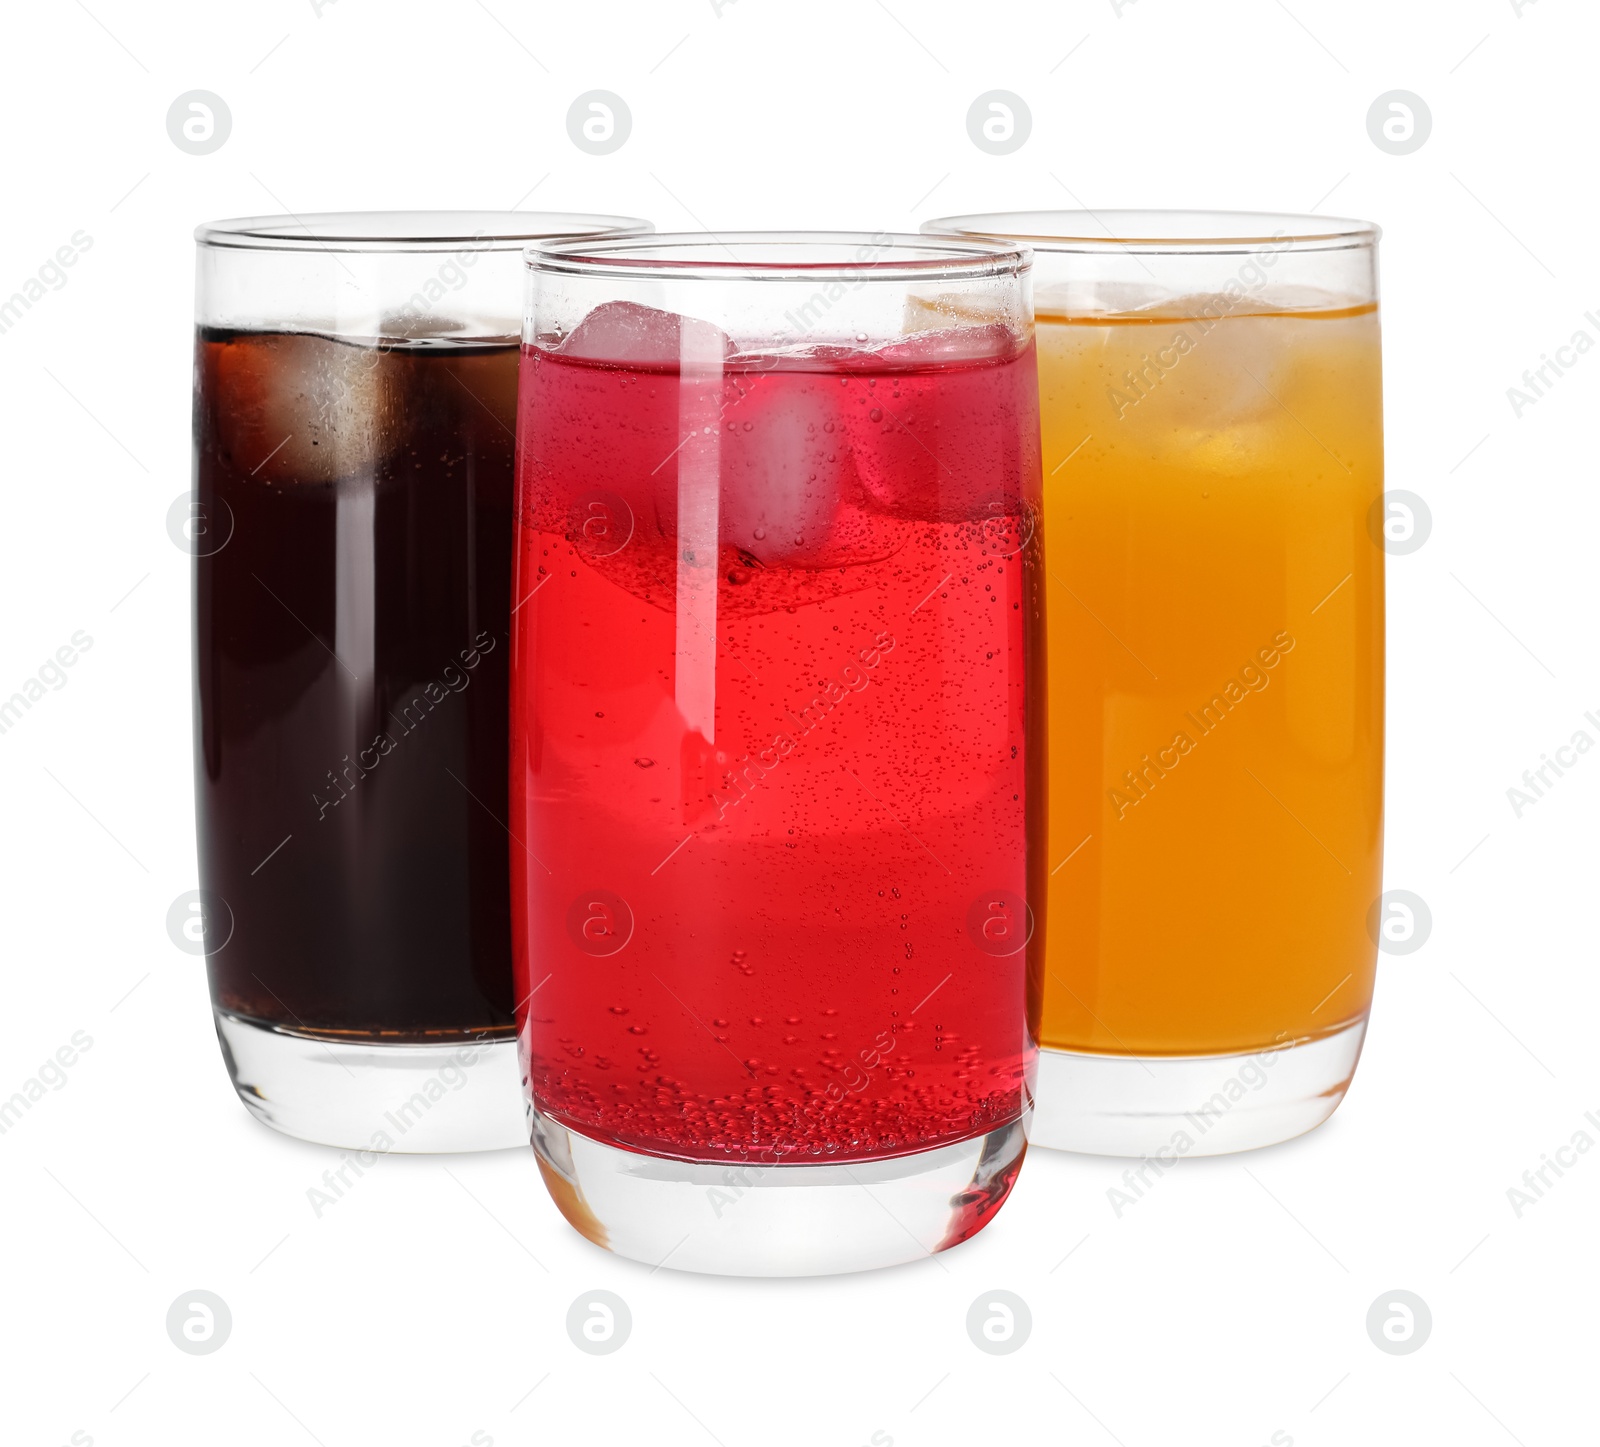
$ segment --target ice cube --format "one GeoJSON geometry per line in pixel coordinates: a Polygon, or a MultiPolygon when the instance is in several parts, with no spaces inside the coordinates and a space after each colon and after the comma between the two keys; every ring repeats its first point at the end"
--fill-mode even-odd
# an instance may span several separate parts
{"type": "Polygon", "coordinates": [[[897,517],[934,521],[979,521],[1020,512],[1022,482],[1038,473],[1032,357],[1017,357],[1018,338],[1006,327],[986,325],[925,331],[906,336],[879,351],[883,369],[853,381],[844,412],[858,475],[870,506],[897,517]]]}
{"type": "Polygon", "coordinates": [[[1143,359],[1153,356],[1159,369],[1140,406],[1159,406],[1162,421],[1174,429],[1212,431],[1281,418],[1290,354],[1284,343],[1281,319],[1250,313],[1248,298],[1230,312],[1228,298],[1186,298],[1172,305],[1179,318],[1167,326],[1151,326],[1148,346],[1141,349],[1136,371],[1154,371],[1143,359]],[[1180,351],[1177,338],[1181,331],[1188,342],[1180,351]]]}
{"type": "Polygon", "coordinates": [[[222,345],[217,360],[217,419],[220,444],[232,467],[263,482],[285,485],[328,482],[373,471],[396,440],[405,360],[371,345],[308,334],[240,334],[222,345]]]}
{"type": "Polygon", "coordinates": [[[724,358],[734,352],[733,340],[709,322],[626,301],[609,301],[591,310],[555,349],[563,356],[632,366],[667,367],[679,365],[683,351],[684,323],[688,321],[691,350],[697,355],[715,357],[719,346],[724,358]]]}
{"type": "Polygon", "coordinates": [[[417,311],[408,307],[397,312],[385,314],[379,322],[378,331],[381,336],[410,340],[481,339],[494,333],[488,330],[482,322],[474,324],[459,318],[417,311]]]}
{"type": "Polygon", "coordinates": [[[955,419],[948,414],[953,401],[944,375],[896,369],[859,382],[846,416],[862,485],[873,506],[895,516],[939,520],[942,515],[941,504],[954,482],[945,444],[945,424],[955,419]]]}
{"type": "Polygon", "coordinates": [[[847,389],[857,381],[829,373],[780,369],[735,375],[737,388],[724,408],[721,441],[721,544],[741,549],[766,567],[826,568],[850,566],[888,555],[900,544],[900,531],[887,518],[862,511],[865,496],[857,473],[844,410],[847,389]]]}

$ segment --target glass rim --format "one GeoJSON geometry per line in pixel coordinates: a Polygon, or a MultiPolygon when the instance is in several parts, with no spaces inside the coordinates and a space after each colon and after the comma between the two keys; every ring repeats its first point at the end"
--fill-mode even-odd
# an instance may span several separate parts
{"type": "Polygon", "coordinates": [[[523,259],[530,272],[621,280],[648,276],[681,280],[849,282],[970,280],[1027,273],[1033,264],[1030,247],[996,237],[930,236],[918,233],[806,230],[770,230],[766,231],[680,232],[560,238],[526,248],[523,259]],[[854,256],[826,255],[854,248],[854,256]],[[643,250],[665,254],[635,255],[643,250]]]}
{"type": "Polygon", "coordinates": [[[454,210],[412,210],[322,212],[238,217],[203,223],[194,228],[194,240],[201,246],[267,251],[318,251],[372,253],[434,253],[458,250],[519,251],[536,241],[591,235],[649,234],[652,224],[643,219],[597,213],[548,211],[454,210]]]}
{"type": "Polygon", "coordinates": [[[1058,253],[1220,254],[1271,250],[1303,252],[1343,250],[1375,246],[1383,234],[1377,223],[1351,218],[1292,213],[1171,209],[1064,209],[961,214],[937,218],[924,223],[922,231],[931,235],[990,236],[1016,240],[1038,251],[1058,253]]]}

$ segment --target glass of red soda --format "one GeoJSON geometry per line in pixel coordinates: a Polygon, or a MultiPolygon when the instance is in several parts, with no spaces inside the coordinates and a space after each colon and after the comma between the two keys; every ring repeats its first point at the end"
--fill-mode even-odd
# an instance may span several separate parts
{"type": "Polygon", "coordinates": [[[999,1210],[1021,1166],[1035,1055],[1043,846],[1043,582],[1037,401],[1027,250],[1007,243],[892,235],[750,233],[572,240],[530,248],[518,411],[517,536],[511,636],[510,854],[518,1026],[539,1165],[556,1204],[582,1234],[621,1255],[682,1270],[775,1275],[862,1270],[920,1257],[966,1240],[999,1210]]]}

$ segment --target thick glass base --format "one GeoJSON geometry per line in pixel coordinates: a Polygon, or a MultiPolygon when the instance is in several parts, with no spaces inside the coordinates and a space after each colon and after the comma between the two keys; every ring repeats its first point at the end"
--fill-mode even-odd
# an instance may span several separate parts
{"type": "Polygon", "coordinates": [[[385,1044],[332,1040],[278,1029],[216,1010],[218,1039],[235,1089],[253,1116],[279,1131],[312,1142],[362,1151],[416,1153],[481,1151],[525,1146],[527,1133],[515,1039],[462,1039],[447,1043],[385,1044]]]}
{"type": "Polygon", "coordinates": [[[862,1271],[914,1261],[960,1243],[984,1227],[1010,1192],[1026,1149],[1025,1118],[977,1138],[898,1158],[825,1164],[705,1164],[634,1153],[582,1136],[534,1110],[532,1139],[545,1183],[568,1222],[594,1244],[652,1267],[726,1275],[793,1276],[862,1271]]]}
{"type": "Polygon", "coordinates": [[[1087,1054],[1041,1047],[1031,1144],[1082,1153],[1135,1157],[1215,1155],[1259,1148],[1293,1138],[1322,1124],[1342,1101],[1359,1058],[1366,1027],[1365,1019],[1319,1040],[1257,1052],[1188,1057],[1087,1054]]]}

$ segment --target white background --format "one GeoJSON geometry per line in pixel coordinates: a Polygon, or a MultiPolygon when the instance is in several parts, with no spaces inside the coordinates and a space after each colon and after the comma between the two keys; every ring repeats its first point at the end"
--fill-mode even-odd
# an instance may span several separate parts
{"type": "Polygon", "coordinates": [[[1588,355],[1518,419],[1505,390],[1581,327],[1600,339],[1594,174],[1596,13],[1573,0],[1249,0],[938,4],[907,0],[645,0],[535,5],[525,0],[265,0],[243,4],[90,1],[7,8],[0,107],[6,138],[0,297],[82,229],[94,245],[0,340],[5,512],[0,534],[0,695],[9,695],[79,628],[94,646],[0,742],[6,982],[0,1098],[82,1029],[94,1045],[0,1142],[0,1435],[6,1443],[460,1446],[475,1441],[882,1446],[984,1440],[1140,1444],[1552,1444],[1594,1440],[1597,1149],[1517,1217],[1506,1190],[1581,1129],[1600,1143],[1594,927],[1596,752],[1517,818],[1505,791],[1597,713],[1594,414],[1600,355],[1588,355]],[[946,1257],[864,1277],[769,1283],[647,1273],[579,1240],[545,1199],[530,1152],[384,1160],[319,1221],[306,1197],[334,1156],[255,1125],[231,1093],[214,1040],[201,962],[168,942],[166,908],[196,884],[190,762],[189,559],[167,539],[166,509],[188,485],[193,224],[219,215],[361,207],[503,207],[519,203],[648,215],[662,228],[792,226],[912,229],[930,214],[1021,206],[1206,206],[1343,213],[1382,222],[1389,484],[1427,499],[1433,531],[1420,551],[1391,559],[1387,886],[1419,892],[1432,908],[1432,937],[1411,956],[1384,956],[1367,1052],[1346,1105],[1313,1136],[1246,1157],[1184,1161],[1119,1220],[1107,1199],[1124,1163],[1035,1151],[997,1223],[946,1257]],[[1369,1303],[1396,1287],[1421,1294],[1434,1315],[1431,1339],[1409,1357],[1380,1353],[1364,1329],[1369,1303]],[[582,1355],[564,1331],[569,1303],[598,1287],[630,1303],[634,1333],[614,1356],[582,1355]],[[980,1353],[963,1326],[974,1297],[1002,1287],[1031,1305],[1032,1338],[1009,1357],[980,1353]],[[613,156],[586,156],[567,138],[567,105],[594,87],[626,98],[634,131],[613,156]],[[180,1354],[163,1327],[170,1302],[197,1287],[228,1301],[234,1331],[215,1355],[180,1354]],[[1027,99],[1034,132],[1018,152],[994,158],[967,138],[968,104],[995,87],[1027,99]],[[164,127],[172,99],[200,87],[227,99],[234,130],[214,155],[185,155],[164,127]],[[1396,158],[1368,139],[1367,107],[1395,87],[1426,98],[1434,130],[1420,151],[1396,158]]]}

